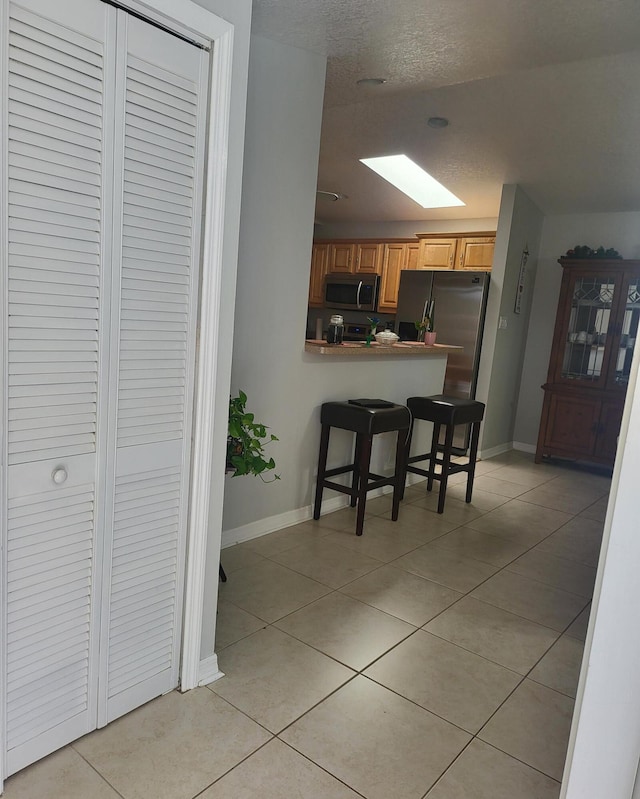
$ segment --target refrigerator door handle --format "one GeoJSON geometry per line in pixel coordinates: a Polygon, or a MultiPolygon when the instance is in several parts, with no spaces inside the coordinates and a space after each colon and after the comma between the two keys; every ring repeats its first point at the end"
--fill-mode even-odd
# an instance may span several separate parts
{"type": "Polygon", "coordinates": [[[420,321],[424,320],[427,314],[427,309],[430,301],[430,297],[427,297],[425,301],[422,313],[422,316],[420,321]]]}

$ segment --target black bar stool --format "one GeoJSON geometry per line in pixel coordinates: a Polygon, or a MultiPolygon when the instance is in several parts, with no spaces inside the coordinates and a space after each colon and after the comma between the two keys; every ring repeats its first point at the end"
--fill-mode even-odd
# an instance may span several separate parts
{"type": "Polygon", "coordinates": [[[393,485],[392,520],[396,522],[403,491],[408,440],[411,416],[407,407],[380,400],[363,400],[343,402],[327,402],[321,406],[321,435],[313,519],[319,519],[324,487],[350,495],[350,507],[357,507],[356,522],[356,535],[362,535],[367,491],[387,485],[393,485]],[[395,468],[394,475],[387,477],[369,472],[373,436],[379,433],[397,431],[395,468]],[[356,434],[354,462],[348,465],[327,470],[326,465],[331,427],[352,431],[356,434]],[[332,481],[326,478],[350,472],[354,473],[350,487],[332,481]]]}
{"type": "Polygon", "coordinates": [[[444,395],[435,395],[426,397],[412,397],[407,400],[407,405],[412,415],[412,423],[407,452],[408,456],[406,471],[422,475],[427,477],[427,490],[431,492],[434,479],[440,482],[437,513],[443,513],[448,479],[450,475],[462,472],[468,473],[465,501],[471,503],[479,437],[480,425],[484,415],[485,404],[475,400],[454,398],[444,395]],[[420,455],[410,456],[411,437],[416,419],[433,422],[433,432],[430,452],[420,455]],[[471,433],[468,459],[468,463],[451,463],[455,425],[471,424],[471,433]],[[411,465],[429,459],[429,466],[427,470],[411,465]],[[439,443],[441,425],[445,425],[445,437],[444,444],[439,443]],[[441,471],[438,475],[435,471],[436,464],[441,466],[441,471]]]}

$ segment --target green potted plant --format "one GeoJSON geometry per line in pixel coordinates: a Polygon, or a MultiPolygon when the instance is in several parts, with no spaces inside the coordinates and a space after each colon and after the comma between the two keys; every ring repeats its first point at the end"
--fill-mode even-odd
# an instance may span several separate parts
{"type": "Polygon", "coordinates": [[[247,395],[240,390],[237,397],[230,397],[228,427],[226,466],[226,472],[233,477],[247,475],[257,475],[265,482],[271,482],[281,479],[279,475],[274,473],[271,480],[265,480],[264,473],[277,468],[273,457],[266,458],[264,451],[264,445],[279,439],[274,435],[267,433],[267,426],[255,421],[254,414],[246,412],[247,395]]]}

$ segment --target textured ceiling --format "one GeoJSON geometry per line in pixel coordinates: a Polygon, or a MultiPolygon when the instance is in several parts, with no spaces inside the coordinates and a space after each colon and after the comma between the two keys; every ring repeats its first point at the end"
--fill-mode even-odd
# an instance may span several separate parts
{"type": "Polygon", "coordinates": [[[640,159],[637,155],[640,126],[640,2],[636,0],[369,0],[254,0],[253,32],[328,56],[328,65],[318,181],[318,189],[343,193],[349,198],[335,202],[318,200],[317,219],[329,222],[481,218],[497,216],[502,183],[518,182],[545,213],[640,210],[640,159]],[[405,152],[467,203],[460,209],[425,210],[402,195],[359,163],[359,157],[405,152]],[[385,77],[385,86],[364,89],[355,85],[359,77],[385,77]],[[448,117],[450,127],[433,131],[425,122],[433,115],[448,117]]]}

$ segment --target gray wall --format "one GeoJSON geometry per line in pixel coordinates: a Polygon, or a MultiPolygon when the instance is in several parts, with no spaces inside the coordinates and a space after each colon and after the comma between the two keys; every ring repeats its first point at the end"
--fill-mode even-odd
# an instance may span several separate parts
{"type": "Polygon", "coordinates": [[[260,421],[269,425],[282,442],[270,447],[283,481],[265,486],[259,479],[239,478],[225,480],[224,529],[236,527],[297,506],[289,495],[300,477],[287,455],[290,441],[302,438],[310,409],[300,402],[301,384],[300,367],[305,331],[317,170],[326,60],[318,55],[256,36],[251,38],[251,50],[238,278],[236,300],[236,322],[233,340],[232,392],[242,389],[249,397],[248,407],[260,421]]]}
{"type": "MultiPolygon", "coordinates": [[[[411,238],[418,233],[457,233],[495,231],[498,219],[494,218],[484,218],[480,219],[445,220],[437,221],[432,220],[424,221],[389,221],[365,223],[366,222],[316,224],[314,236],[319,239],[362,238],[411,238]]],[[[348,203],[348,200],[338,201],[348,203]]]]}
{"type": "MultiPolygon", "coordinates": [[[[383,361],[373,356],[355,363],[340,357],[320,357],[304,353],[304,344],[325,64],[320,56],[258,37],[252,38],[236,307],[236,323],[233,344],[232,391],[244,390],[249,398],[248,408],[281,439],[269,446],[282,480],[266,485],[256,478],[230,478],[225,481],[223,544],[269,531],[307,517],[314,487],[319,437],[319,408],[323,401],[362,396],[380,396],[403,403],[408,395],[436,393],[442,388],[445,357],[383,361]]],[[[374,450],[374,470],[390,469],[390,454],[393,444],[389,436],[381,436],[374,450]]],[[[345,463],[352,439],[338,432],[332,438],[331,463],[345,463]]],[[[332,495],[341,503],[343,495],[332,495]]]]}
{"type": "Polygon", "coordinates": [[[487,404],[481,438],[481,451],[485,456],[493,450],[510,448],[513,437],[522,365],[527,334],[542,222],[542,214],[521,188],[514,185],[505,185],[503,189],[496,241],[477,390],[477,398],[487,404]],[[514,311],[522,257],[525,247],[529,253],[526,269],[526,277],[520,313],[514,311]],[[499,317],[506,320],[507,328],[499,329],[499,317]]]}
{"type": "Polygon", "coordinates": [[[536,446],[543,399],[541,386],[546,380],[561,279],[561,268],[557,261],[568,249],[581,243],[595,248],[600,246],[616,248],[625,259],[640,259],[640,212],[603,214],[577,214],[548,216],[544,219],[537,275],[522,375],[514,435],[514,441],[529,448],[536,446]]]}

